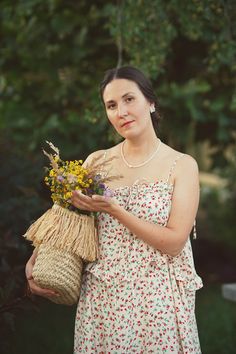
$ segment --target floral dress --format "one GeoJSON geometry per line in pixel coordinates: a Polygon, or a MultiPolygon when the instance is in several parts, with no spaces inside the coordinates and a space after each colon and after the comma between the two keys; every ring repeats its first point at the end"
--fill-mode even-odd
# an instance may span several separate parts
{"type": "MultiPolygon", "coordinates": [[[[194,265],[190,240],[188,239],[184,248],[180,254],[174,257],[165,254],[155,249],[136,237],[125,227],[109,214],[100,213],[98,220],[99,250],[100,254],[98,261],[86,265],[82,285],[80,299],[78,304],[75,325],[74,353],[99,354],[129,354],[133,353],[140,354],[158,353],[195,354],[201,354],[195,317],[195,291],[203,286],[201,279],[196,273],[194,265]]],[[[178,159],[185,154],[181,154],[173,163],[167,180],[160,180],[152,183],[143,181],[138,181],[130,187],[126,186],[116,188],[114,198],[127,210],[141,219],[164,226],[167,224],[171,207],[172,195],[174,187],[168,180],[178,159]]]]}

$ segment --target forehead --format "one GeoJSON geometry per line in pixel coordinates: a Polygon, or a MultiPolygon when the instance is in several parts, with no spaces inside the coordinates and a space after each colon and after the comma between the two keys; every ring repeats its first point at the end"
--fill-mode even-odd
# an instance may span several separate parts
{"type": "Polygon", "coordinates": [[[133,81],[125,79],[115,79],[108,83],[104,90],[103,97],[104,101],[116,100],[120,98],[124,95],[128,93],[142,94],[137,84],[133,81]]]}

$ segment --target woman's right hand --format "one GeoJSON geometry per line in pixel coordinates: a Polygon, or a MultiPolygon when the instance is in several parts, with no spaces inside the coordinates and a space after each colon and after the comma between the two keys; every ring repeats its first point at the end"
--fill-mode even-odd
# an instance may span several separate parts
{"type": "Polygon", "coordinates": [[[53,296],[59,296],[59,294],[54,291],[54,290],[42,288],[36,285],[32,275],[33,269],[34,264],[37,256],[37,252],[35,249],[32,255],[28,261],[25,268],[25,272],[28,283],[29,289],[32,294],[48,298],[48,297],[53,296]]]}

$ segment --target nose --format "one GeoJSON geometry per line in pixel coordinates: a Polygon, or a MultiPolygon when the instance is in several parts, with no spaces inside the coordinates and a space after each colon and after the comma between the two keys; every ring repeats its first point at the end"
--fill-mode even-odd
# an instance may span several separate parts
{"type": "Polygon", "coordinates": [[[118,105],[117,110],[118,117],[122,118],[127,116],[128,115],[126,107],[123,103],[122,103],[118,105]]]}

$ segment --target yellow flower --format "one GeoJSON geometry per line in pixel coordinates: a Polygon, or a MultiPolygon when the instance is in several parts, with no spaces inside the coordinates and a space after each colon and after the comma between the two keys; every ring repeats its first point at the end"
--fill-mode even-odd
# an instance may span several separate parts
{"type": "Polygon", "coordinates": [[[72,196],[72,192],[67,192],[65,195],[65,199],[70,199],[72,196]]]}
{"type": "Polygon", "coordinates": [[[51,177],[54,177],[55,176],[55,172],[52,168],[49,173],[50,178],[51,177]]]}

